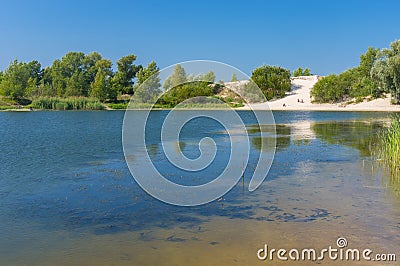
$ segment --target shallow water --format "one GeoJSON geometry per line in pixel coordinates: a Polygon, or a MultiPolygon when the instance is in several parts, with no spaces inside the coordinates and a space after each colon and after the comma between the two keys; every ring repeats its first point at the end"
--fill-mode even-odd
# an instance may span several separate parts
{"type": "MultiPolygon", "coordinates": [[[[261,133],[269,128],[253,129],[254,117],[248,111],[240,112],[251,136],[251,156],[244,175],[244,183],[240,182],[220,200],[196,207],[178,207],[163,203],[146,194],[133,180],[125,162],[121,141],[121,130],[124,112],[72,112],[56,112],[0,113],[0,149],[3,155],[0,159],[0,233],[0,265],[255,265],[269,265],[270,261],[258,261],[256,253],[266,243],[273,248],[323,248],[330,245],[335,246],[337,237],[345,237],[352,248],[370,248],[375,251],[400,254],[400,198],[385,181],[385,173],[372,159],[369,150],[377,133],[391,115],[386,113],[326,112],[274,112],[277,128],[277,147],[274,162],[266,179],[259,189],[250,193],[247,188],[262,142],[268,140],[261,133]]],[[[194,185],[205,183],[226,164],[230,147],[222,125],[203,119],[192,120],[183,130],[178,146],[190,159],[199,156],[198,140],[209,135],[217,143],[218,153],[214,165],[200,174],[186,173],[167,164],[157,132],[157,122],[153,123],[146,137],[150,155],[158,169],[171,180],[181,184],[194,185]]],[[[166,115],[166,111],[153,112],[154,121],[160,121],[166,115]]],[[[340,264],[344,262],[324,260],[324,264],[340,264]]],[[[347,263],[366,265],[365,261],[347,263]]]]}

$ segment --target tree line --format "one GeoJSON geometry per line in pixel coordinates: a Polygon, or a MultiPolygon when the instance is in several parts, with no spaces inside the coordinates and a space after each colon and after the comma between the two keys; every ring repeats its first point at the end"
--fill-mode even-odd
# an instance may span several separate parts
{"type": "Polygon", "coordinates": [[[135,81],[140,80],[152,73],[159,70],[156,63],[152,62],[146,67],[134,64],[137,58],[134,54],[130,54],[121,58],[116,62],[117,70],[112,70],[112,62],[108,59],[103,58],[102,55],[97,52],[86,54],[82,52],[69,52],[60,59],[55,60],[51,66],[43,68],[40,63],[36,60],[27,63],[14,60],[5,71],[0,72],[0,94],[9,97],[14,100],[18,101],[40,97],[91,97],[96,98],[103,102],[116,100],[118,95],[125,94],[133,94],[135,81]]]}
{"type": "Polygon", "coordinates": [[[380,49],[369,47],[365,54],[361,54],[359,66],[347,70],[337,75],[333,74],[327,76],[318,81],[314,86],[311,92],[314,102],[338,102],[346,100],[349,98],[356,98],[356,101],[362,101],[365,97],[370,96],[377,99],[387,93],[391,93],[394,104],[398,104],[400,99],[400,40],[396,40],[390,44],[389,48],[380,49]]]}
{"type": "MultiPolygon", "coordinates": [[[[43,67],[36,59],[30,62],[12,61],[5,71],[0,72],[0,94],[23,105],[32,101],[32,106],[37,108],[52,109],[100,108],[99,102],[115,103],[120,95],[134,96],[144,103],[151,102],[163,92],[167,92],[156,103],[161,106],[172,107],[187,99],[199,96],[206,96],[215,97],[220,92],[224,82],[215,83],[215,75],[212,71],[196,76],[186,73],[182,66],[177,65],[170,76],[165,80],[164,84],[160,84],[159,68],[153,60],[145,67],[136,63],[137,56],[132,53],[117,60],[115,71],[111,60],[104,58],[98,51],[86,54],[82,52],[69,52],[60,59],[55,59],[51,66],[43,67]],[[91,100],[79,99],[75,98],[91,98],[91,100]]],[[[252,71],[251,79],[261,90],[267,100],[284,97],[286,92],[290,90],[290,80],[291,74],[290,70],[276,66],[263,65],[252,71]]],[[[293,72],[293,76],[304,75],[310,75],[310,70],[300,68],[293,72]]],[[[231,81],[237,81],[236,73],[233,73],[231,81]]],[[[248,99],[258,101],[260,97],[252,97],[248,99]]],[[[247,90],[251,96],[252,90],[249,86],[247,90]]]]}

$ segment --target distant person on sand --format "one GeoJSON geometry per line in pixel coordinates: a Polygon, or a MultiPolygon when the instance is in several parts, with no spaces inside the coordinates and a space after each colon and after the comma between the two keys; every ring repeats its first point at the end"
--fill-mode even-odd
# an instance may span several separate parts
{"type": "Polygon", "coordinates": [[[283,107],[286,107],[286,105],[287,104],[283,103],[283,107]]]}

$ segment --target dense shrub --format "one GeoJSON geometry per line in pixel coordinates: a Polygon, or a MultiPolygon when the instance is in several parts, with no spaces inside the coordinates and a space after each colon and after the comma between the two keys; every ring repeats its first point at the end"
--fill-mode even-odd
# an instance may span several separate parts
{"type": "Polygon", "coordinates": [[[280,98],[284,97],[286,92],[290,91],[291,88],[290,71],[286,69],[276,66],[271,66],[265,65],[253,70],[251,78],[253,82],[260,88],[267,100],[275,98],[280,98]]]}
{"type": "Polygon", "coordinates": [[[378,57],[379,50],[370,47],[365,54],[360,56],[360,65],[357,67],[349,69],[338,75],[330,75],[319,80],[314,86],[311,92],[315,102],[337,102],[345,100],[348,98],[358,98],[358,102],[359,100],[370,95],[374,97],[381,97],[382,92],[377,85],[372,79],[371,72],[372,68],[378,57]]]}

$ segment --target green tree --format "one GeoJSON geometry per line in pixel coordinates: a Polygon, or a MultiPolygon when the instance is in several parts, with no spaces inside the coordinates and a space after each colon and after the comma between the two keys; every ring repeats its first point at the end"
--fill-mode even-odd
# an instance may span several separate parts
{"type": "Polygon", "coordinates": [[[214,96],[218,86],[210,86],[215,80],[215,75],[213,71],[208,71],[210,72],[204,74],[200,74],[196,76],[190,75],[187,76],[185,71],[183,67],[178,64],[174,68],[172,73],[164,82],[163,86],[166,91],[163,96],[163,97],[159,99],[158,103],[170,106],[172,107],[176,105],[185,100],[199,96],[214,96]]]}
{"type": "Polygon", "coordinates": [[[140,83],[147,79],[147,83],[153,82],[150,87],[154,90],[160,90],[160,80],[158,76],[159,69],[153,61],[144,69],[140,66],[135,65],[136,56],[132,54],[123,57],[117,61],[117,72],[114,74],[111,61],[102,57],[98,52],[93,52],[86,55],[81,52],[69,52],[60,59],[54,60],[52,65],[43,69],[38,61],[34,61],[27,63],[19,62],[16,60],[3,72],[0,71],[0,94],[10,97],[17,100],[26,97],[32,98],[41,97],[65,97],[74,96],[83,97],[92,96],[97,98],[104,102],[108,100],[116,100],[118,93],[133,93],[135,78],[137,78],[140,83]]]}
{"type": "Polygon", "coordinates": [[[237,73],[233,73],[231,78],[231,82],[235,82],[238,81],[236,74],[237,73]]]}
{"type": "MultiPolygon", "coordinates": [[[[57,96],[57,94],[53,86],[52,87],[51,74],[51,69],[50,67],[46,67],[46,68],[42,70],[42,74],[40,80],[37,81],[38,85],[36,86],[32,85],[28,85],[28,87],[26,93],[28,97],[38,97],[42,96],[53,97],[57,96]]],[[[27,82],[31,84],[35,82],[27,82]]]]}
{"type": "Polygon", "coordinates": [[[110,60],[104,59],[102,57],[99,53],[93,52],[86,55],[81,52],[69,52],[60,59],[62,60],[55,60],[47,72],[48,74],[41,86],[44,91],[48,91],[52,95],[56,95],[60,97],[69,96],[87,96],[91,95],[91,85],[94,81],[98,71],[100,68],[105,72],[107,76],[112,76],[113,72],[111,68],[112,65],[110,60]]]}
{"type": "Polygon", "coordinates": [[[91,85],[91,96],[96,98],[103,102],[109,98],[110,94],[110,89],[111,87],[105,71],[100,68],[97,72],[95,78],[94,82],[91,85]]]}
{"type": "Polygon", "coordinates": [[[215,75],[213,71],[212,70],[202,76],[200,80],[199,78],[199,81],[204,81],[210,83],[214,83],[215,81],[216,76],[215,75]]]}
{"type": "MultiPolygon", "coordinates": [[[[97,74],[98,71],[102,70],[107,76],[112,77],[113,75],[112,66],[112,62],[110,60],[106,59],[101,59],[97,61],[96,62],[94,68],[97,70],[93,72],[95,72],[97,74]]],[[[94,79],[93,80],[94,82],[94,79]]]]}
{"type": "Polygon", "coordinates": [[[90,95],[93,97],[98,98],[101,102],[105,102],[107,99],[113,101],[117,99],[117,91],[112,87],[111,83],[112,75],[113,77],[112,65],[111,61],[107,59],[100,59],[96,61],[94,66],[96,75],[91,85],[91,90],[90,95]]]}
{"type": "Polygon", "coordinates": [[[35,95],[35,93],[39,88],[38,82],[36,78],[34,78],[30,77],[28,80],[26,85],[26,89],[24,95],[29,97],[35,95]]]}
{"type": "Polygon", "coordinates": [[[372,80],[376,83],[381,91],[389,92],[394,90],[394,87],[393,80],[390,74],[387,60],[379,60],[374,63],[373,69],[372,67],[371,72],[371,76],[372,80]]]}
{"type": "Polygon", "coordinates": [[[21,100],[27,96],[27,87],[34,87],[38,86],[42,73],[41,64],[37,61],[32,61],[28,63],[18,62],[18,60],[14,60],[4,72],[2,75],[2,79],[0,85],[0,90],[3,95],[8,96],[15,100],[21,100]]]}
{"type": "Polygon", "coordinates": [[[208,83],[214,83],[216,77],[213,71],[212,70],[204,74],[198,74],[195,78],[193,74],[188,75],[186,78],[186,82],[196,81],[200,81],[208,83]]]}
{"type": "Polygon", "coordinates": [[[363,78],[357,80],[353,85],[353,89],[351,93],[350,94],[351,97],[365,97],[369,95],[371,95],[376,98],[380,96],[379,91],[377,91],[377,87],[375,83],[369,78],[365,77],[361,77],[363,78]]]}
{"type": "Polygon", "coordinates": [[[337,102],[342,100],[344,93],[345,95],[345,90],[343,86],[341,86],[339,77],[336,75],[330,75],[325,77],[316,83],[311,91],[311,96],[313,97],[313,101],[318,102],[337,102]]]}
{"type": "Polygon", "coordinates": [[[23,97],[25,90],[27,81],[29,77],[27,71],[24,71],[24,63],[14,60],[8,67],[4,72],[2,80],[0,84],[0,90],[4,96],[9,96],[13,99],[16,100],[23,97]]]}
{"type": "Polygon", "coordinates": [[[148,79],[154,75],[158,76],[157,77],[157,79],[155,79],[157,86],[159,82],[158,73],[159,73],[159,69],[157,65],[153,60],[152,62],[148,64],[146,68],[141,68],[136,75],[137,81],[137,85],[141,85],[142,84],[148,79]]]}
{"type": "Polygon", "coordinates": [[[158,95],[162,92],[161,87],[159,75],[159,68],[153,60],[152,62],[148,64],[146,68],[140,69],[136,76],[137,80],[137,83],[134,96],[140,102],[149,103],[153,103],[158,95]]]}
{"type": "Polygon", "coordinates": [[[84,56],[82,63],[83,63],[83,66],[82,66],[85,77],[86,84],[91,84],[95,79],[98,70],[98,66],[96,66],[97,62],[103,60],[102,55],[97,52],[93,52],[84,56]]]}
{"type": "Polygon", "coordinates": [[[303,70],[300,66],[299,68],[293,71],[293,76],[296,77],[304,75],[303,74],[303,70]]]}
{"type": "Polygon", "coordinates": [[[61,60],[61,65],[63,73],[62,72],[63,76],[67,77],[71,77],[77,72],[82,72],[84,68],[84,64],[85,54],[82,52],[70,52],[63,56],[61,60]]]}
{"type": "Polygon", "coordinates": [[[51,86],[52,84],[53,89],[58,97],[64,96],[68,77],[66,71],[64,71],[63,67],[60,60],[56,59],[53,63],[50,69],[50,77],[49,81],[51,81],[51,86]]]}
{"type": "Polygon", "coordinates": [[[173,72],[165,81],[163,85],[164,89],[167,90],[168,90],[186,82],[187,82],[188,79],[187,78],[186,73],[184,69],[181,65],[177,64],[174,68],[173,72]]]}
{"type": "Polygon", "coordinates": [[[77,71],[73,73],[71,77],[67,79],[66,85],[65,96],[88,96],[88,88],[84,73],[79,71],[77,71]]]}
{"type": "Polygon", "coordinates": [[[299,67],[299,68],[293,71],[293,75],[294,77],[303,76],[310,76],[311,74],[311,72],[309,68],[305,68],[303,71],[303,68],[299,67]]]}
{"type": "Polygon", "coordinates": [[[38,61],[34,60],[32,61],[27,63],[26,66],[29,73],[29,77],[36,80],[37,81],[36,85],[39,85],[39,83],[43,76],[43,68],[42,70],[41,65],[38,61]]]}
{"type": "Polygon", "coordinates": [[[70,52],[63,56],[61,60],[55,60],[51,68],[51,79],[52,85],[58,96],[87,96],[90,85],[87,80],[84,70],[85,70],[84,66],[85,54],[81,52],[70,52]]]}
{"type": "MultiPolygon", "coordinates": [[[[371,47],[369,47],[365,54],[360,55],[360,62],[359,66],[347,70],[338,75],[331,75],[320,80],[315,84],[312,93],[316,102],[336,102],[344,100],[348,97],[355,98],[362,98],[371,95],[378,98],[381,94],[376,82],[379,78],[375,77],[380,76],[383,72],[377,75],[377,72],[372,71],[379,57],[379,50],[371,47]]],[[[378,67],[379,69],[383,69],[378,67]]]]}
{"type": "Polygon", "coordinates": [[[138,71],[142,68],[142,66],[138,66],[134,64],[137,58],[135,55],[131,54],[121,58],[117,62],[117,66],[118,72],[113,76],[112,82],[114,89],[120,93],[125,94],[133,94],[133,90],[134,80],[138,71]]]}
{"type": "Polygon", "coordinates": [[[38,61],[34,60],[26,64],[27,71],[29,72],[29,78],[28,78],[25,91],[24,96],[29,97],[32,93],[33,92],[38,90],[44,72],[42,68],[41,69],[41,65],[38,61]]]}
{"type": "Polygon", "coordinates": [[[379,53],[377,57],[380,58],[375,61],[371,71],[371,76],[373,81],[377,83],[380,89],[386,92],[390,92],[396,103],[400,102],[400,40],[396,40],[390,44],[390,49],[384,49],[379,53]]]}
{"type": "Polygon", "coordinates": [[[290,71],[281,67],[264,65],[254,70],[252,73],[251,79],[256,83],[261,90],[265,96],[267,100],[274,98],[280,98],[285,96],[285,92],[290,91],[291,86],[290,75],[290,71]]]}
{"type": "Polygon", "coordinates": [[[365,54],[362,54],[360,57],[360,62],[359,69],[361,73],[364,77],[370,77],[371,71],[372,68],[375,62],[378,58],[379,54],[379,49],[376,49],[372,47],[369,47],[365,54]]]}

